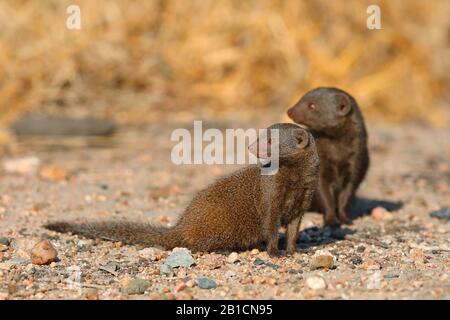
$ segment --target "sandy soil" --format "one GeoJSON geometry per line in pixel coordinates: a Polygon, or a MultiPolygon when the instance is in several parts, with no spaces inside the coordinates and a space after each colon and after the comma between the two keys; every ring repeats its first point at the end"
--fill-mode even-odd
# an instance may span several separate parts
{"type": "MultiPolygon", "coordinates": [[[[152,250],[105,241],[94,241],[47,231],[40,226],[48,220],[85,218],[92,219],[145,219],[164,224],[173,224],[194,193],[224,173],[234,170],[236,166],[177,166],[170,163],[171,131],[178,127],[192,128],[191,118],[173,123],[156,122],[140,127],[123,128],[115,137],[108,139],[19,139],[11,149],[2,154],[1,161],[29,156],[38,157],[40,166],[35,173],[21,174],[0,172],[0,239],[0,298],[7,299],[239,299],[408,299],[450,299],[450,222],[429,216],[431,211],[450,205],[450,128],[432,129],[413,124],[403,126],[369,125],[371,161],[370,172],[358,193],[359,198],[353,210],[354,224],[338,230],[321,229],[321,214],[308,213],[304,219],[298,244],[299,252],[290,257],[270,258],[265,252],[251,251],[239,253],[237,262],[229,263],[227,253],[192,254],[197,264],[189,268],[175,268],[173,276],[160,275],[160,266],[171,252],[152,250]],[[31,264],[29,251],[41,239],[49,239],[58,252],[59,261],[43,266],[31,264]],[[333,268],[312,270],[310,266],[316,250],[327,250],[336,258],[333,268]],[[135,278],[147,279],[149,286],[136,295],[127,294],[122,290],[135,278]],[[194,282],[200,276],[211,278],[218,284],[214,289],[200,289],[194,282]],[[258,264],[257,258],[273,264],[258,264]],[[376,207],[387,208],[371,211],[376,207]]],[[[265,119],[235,121],[207,122],[208,126],[219,128],[265,126],[280,119],[266,115],[265,119]]]]}

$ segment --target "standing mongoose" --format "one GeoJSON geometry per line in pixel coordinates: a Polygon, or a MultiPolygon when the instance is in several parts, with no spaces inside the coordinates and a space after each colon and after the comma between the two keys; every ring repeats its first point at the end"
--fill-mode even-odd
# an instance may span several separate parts
{"type": "Polygon", "coordinates": [[[295,105],[288,110],[288,115],[294,122],[306,126],[315,138],[320,160],[320,175],[318,192],[313,199],[311,210],[324,213],[324,225],[334,225],[339,223],[350,223],[348,212],[348,207],[354,196],[357,189],[364,178],[369,166],[369,157],[367,145],[367,134],[362,114],[356,101],[351,95],[344,91],[336,88],[320,87],[306,93],[295,105]]]}
{"type": "Polygon", "coordinates": [[[262,155],[262,151],[278,147],[279,152],[278,163],[278,171],[272,175],[261,175],[262,164],[249,165],[229,175],[223,177],[196,194],[173,227],[158,227],[147,223],[131,222],[96,222],[90,223],[56,222],[45,225],[47,229],[62,232],[70,232],[88,237],[119,241],[129,244],[142,244],[148,246],[160,246],[170,249],[174,247],[186,247],[194,251],[218,251],[245,250],[266,243],[269,254],[278,255],[278,231],[280,226],[286,227],[287,253],[295,252],[299,226],[303,215],[310,205],[319,180],[319,159],[313,136],[308,131],[294,124],[285,123],[271,125],[265,136],[261,135],[249,148],[250,152],[263,159],[270,159],[271,155],[267,152],[262,155]],[[278,132],[278,139],[272,139],[272,132],[278,132]]]}

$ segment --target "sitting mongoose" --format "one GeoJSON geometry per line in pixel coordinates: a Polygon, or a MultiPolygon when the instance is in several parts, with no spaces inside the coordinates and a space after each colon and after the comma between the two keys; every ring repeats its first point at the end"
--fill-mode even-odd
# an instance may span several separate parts
{"type": "Polygon", "coordinates": [[[194,251],[221,251],[244,250],[266,243],[268,254],[273,255],[279,254],[278,245],[278,231],[280,226],[286,226],[287,252],[292,254],[296,249],[298,231],[302,216],[309,207],[318,184],[319,174],[319,159],[313,136],[306,130],[294,124],[273,124],[268,129],[277,129],[279,139],[272,139],[272,130],[268,130],[266,135],[260,135],[257,141],[249,146],[249,150],[259,158],[270,158],[267,151],[265,157],[260,153],[266,148],[278,147],[278,171],[274,175],[261,175],[262,164],[251,164],[235,172],[221,178],[203,190],[198,192],[173,227],[158,227],[147,223],[131,222],[96,222],[90,223],[56,222],[45,225],[47,229],[62,232],[70,232],[88,237],[119,241],[129,244],[141,244],[147,246],[159,246],[169,249],[176,247],[186,247],[194,251]]]}
{"type": "Polygon", "coordinates": [[[354,196],[357,189],[364,178],[369,166],[369,157],[367,145],[367,134],[362,114],[356,100],[345,91],[335,88],[320,87],[308,92],[292,107],[288,110],[287,114],[295,122],[308,128],[315,138],[320,160],[320,175],[318,192],[314,197],[310,210],[324,213],[324,225],[334,225],[339,223],[351,223],[348,214],[348,207],[354,196]]]}

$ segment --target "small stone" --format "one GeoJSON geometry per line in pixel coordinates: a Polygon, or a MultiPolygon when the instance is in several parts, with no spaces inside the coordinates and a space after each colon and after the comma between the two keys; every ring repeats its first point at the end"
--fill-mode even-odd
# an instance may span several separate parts
{"type": "Polygon", "coordinates": [[[365,251],[366,247],[364,245],[360,245],[358,246],[356,251],[359,253],[363,253],[365,251]]]}
{"type": "Polygon", "coordinates": [[[256,249],[252,249],[250,253],[251,255],[255,255],[259,254],[259,250],[255,248],[256,249]]]}
{"type": "Polygon", "coordinates": [[[205,277],[198,277],[196,282],[199,288],[206,289],[213,289],[217,287],[217,286],[216,282],[212,279],[205,277]]]}
{"type": "Polygon", "coordinates": [[[368,277],[367,288],[367,289],[371,290],[376,289],[380,289],[381,287],[381,272],[379,271],[375,271],[373,274],[368,277]]]}
{"type": "Polygon", "coordinates": [[[120,269],[120,265],[116,262],[112,261],[110,261],[105,264],[99,267],[99,269],[107,272],[115,276],[118,276],[118,272],[116,272],[120,269]]]}
{"type": "Polygon", "coordinates": [[[382,220],[389,219],[392,217],[392,214],[382,207],[377,207],[372,210],[371,215],[374,219],[378,221],[382,220]]]}
{"type": "Polygon", "coordinates": [[[77,244],[77,248],[81,251],[83,252],[88,251],[92,248],[92,240],[79,240],[77,244]]]}
{"type": "Polygon", "coordinates": [[[326,285],[326,284],[325,280],[321,277],[315,276],[311,276],[306,279],[306,285],[310,288],[314,290],[318,290],[325,289],[326,285]]]}
{"type": "Polygon", "coordinates": [[[174,275],[172,274],[174,274],[172,269],[168,264],[164,263],[160,266],[160,275],[164,275],[169,277],[174,275]]]}
{"type": "Polygon", "coordinates": [[[11,242],[11,240],[9,238],[5,237],[0,237],[0,244],[7,246],[9,246],[11,242]]]}
{"type": "Polygon", "coordinates": [[[165,262],[165,264],[166,264],[172,268],[179,267],[185,267],[187,268],[195,264],[195,261],[191,254],[190,250],[189,250],[185,248],[174,248],[171,253],[167,258],[165,262]]]}
{"type": "Polygon", "coordinates": [[[255,265],[264,265],[266,263],[263,259],[259,258],[256,258],[253,263],[255,265]]]}
{"type": "Polygon", "coordinates": [[[13,159],[9,159],[4,161],[3,164],[3,168],[7,173],[26,174],[32,174],[36,171],[40,164],[40,160],[36,157],[31,156],[33,157],[28,157],[13,159]]]}
{"type": "Polygon", "coordinates": [[[84,295],[87,300],[98,300],[99,298],[98,291],[94,288],[89,288],[91,289],[87,289],[84,295]]]}
{"type": "Polygon", "coordinates": [[[425,256],[423,251],[419,249],[411,249],[410,252],[410,259],[416,263],[423,263],[425,260],[425,256]]]}
{"type": "Polygon", "coordinates": [[[334,267],[336,258],[329,252],[325,250],[318,250],[314,255],[311,260],[310,265],[311,270],[315,270],[320,268],[329,269],[333,268],[334,267]]]}
{"type": "Polygon", "coordinates": [[[150,260],[151,261],[155,261],[160,259],[157,258],[160,258],[162,254],[162,250],[153,247],[149,247],[138,251],[138,255],[142,258],[150,260]]]}
{"type": "Polygon", "coordinates": [[[388,273],[384,275],[385,280],[386,279],[390,279],[399,278],[400,275],[397,273],[388,273]]]}
{"type": "Polygon", "coordinates": [[[362,263],[363,261],[361,257],[357,255],[352,255],[350,258],[350,262],[355,265],[358,265],[362,263]]]}
{"type": "Polygon", "coordinates": [[[140,278],[135,278],[127,285],[122,289],[122,292],[128,294],[143,294],[147,288],[151,285],[149,281],[144,280],[140,278]]]}
{"type": "Polygon", "coordinates": [[[381,266],[379,264],[372,260],[367,260],[363,262],[362,267],[366,270],[377,270],[381,269],[381,266]]]}
{"type": "Polygon", "coordinates": [[[57,260],[57,252],[51,243],[47,240],[43,240],[35,245],[31,251],[31,260],[33,264],[40,265],[46,265],[57,260]]]}
{"type": "Polygon", "coordinates": [[[39,176],[41,179],[53,181],[62,180],[68,179],[69,173],[66,169],[60,167],[52,166],[43,166],[39,171],[39,176]]]}
{"type": "Polygon", "coordinates": [[[227,262],[232,264],[238,262],[239,260],[239,256],[237,252],[232,252],[227,258],[227,262]]]}
{"type": "Polygon", "coordinates": [[[187,287],[186,283],[182,282],[181,282],[177,284],[174,289],[175,292],[179,292],[183,290],[187,287]]]}
{"type": "Polygon", "coordinates": [[[4,252],[8,250],[8,246],[5,245],[0,243],[0,252],[4,252]]]}
{"type": "Polygon", "coordinates": [[[450,207],[446,207],[432,212],[430,214],[431,218],[432,217],[445,220],[450,220],[450,207]]]}

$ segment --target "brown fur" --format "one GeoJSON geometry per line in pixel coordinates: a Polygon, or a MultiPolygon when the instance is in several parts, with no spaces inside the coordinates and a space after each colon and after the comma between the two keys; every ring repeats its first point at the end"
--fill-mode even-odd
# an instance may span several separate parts
{"type": "Polygon", "coordinates": [[[348,212],[348,207],[357,189],[365,176],[369,166],[369,157],[367,145],[367,134],[362,114],[356,101],[353,97],[344,91],[336,88],[316,88],[303,96],[298,103],[288,110],[288,115],[297,123],[305,125],[315,137],[320,160],[320,178],[318,191],[314,198],[311,210],[324,213],[324,225],[332,225],[339,223],[350,223],[348,212]]]}
{"type": "Polygon", "coordinates": [[[156,227],[149,224],[114,222],[81,223],[57,222],[45,225],[47,229],[63,232],[70,232],[92,238],[101,238],[119,241],[130,244],[142,244],[148,246],[161,246],[169,249],[175,247],[186,247],[194,251],[243,250],[258,246],[265,241],[270,254],[278,254],[278,228],[284,225],[287,229],[287,251],[291,253],[296,249],[295,245],[302,216],[309,206],[317,186],[319,169],[319,160],[313,137],[310,133],[294,124],[275,124],[268,129],[280,129],[280,156],[279,171],[274,175],[261,175],[261,167],[257,165],[250,165],[218,180],[197,194],[185,210],[174,227],[170,228],[156,227]]]}

